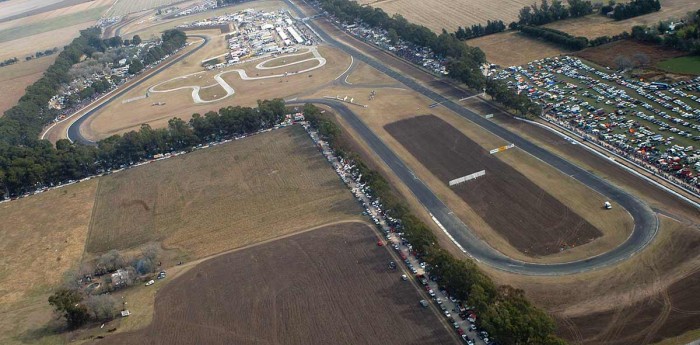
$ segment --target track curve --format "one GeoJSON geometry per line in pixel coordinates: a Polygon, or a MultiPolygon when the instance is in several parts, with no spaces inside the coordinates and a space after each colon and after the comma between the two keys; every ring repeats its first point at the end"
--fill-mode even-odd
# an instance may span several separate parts
{"type": "Polygon", "coordinates": [[[499,252],[477,236],[420,180],[414,174],[396,154],[358,117],[343,103],[328,99],[307,99],[287,103],[291,105],[307,103],[321,104],[332,108],[350,125],[411,191],[429,212],[439,221],[442,226],[464,249],[466,253],[476,260],[501,270],[519,274],[538,275],[559,275],[579,273],[612,265],[628,258],[644,248],[655,237],[658,227],[658,220],[655,213],[646,205],[638,199],[595,175],[541,149],[532,152],[525,150],[598,192],[610,198],[625,208],[633,217],[635,226],[632,233],[627,240],[613,250],[591,258],[563,263],[547,264],[530,263],[510,258],[499,252]]]}
{"type": "Polygon", "coordinates": [[[99,104],[83,114],[70,125],[67,131],[67,137],[72,142],[76,142],[87,145],[97,145],[97,143],[84,137],[80,131],[80,128],[84,122],[90,117],[117,98],[125,94],[164,70],[199,50],[209,42],[208,36],[198,35],[188,35],[188,37],[192,37],[201,38],[203,41],[198,47],[156,68],[154,72],[110,96],[99,104]]]}

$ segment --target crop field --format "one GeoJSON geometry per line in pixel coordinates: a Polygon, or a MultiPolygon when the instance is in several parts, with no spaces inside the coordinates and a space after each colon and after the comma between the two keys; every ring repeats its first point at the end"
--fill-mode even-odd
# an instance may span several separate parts
{"type": "Polygon", "coordinates": [[[294,126],[170,159],[109,176],[101,179],[89,238],[86,247],[89,252],[97,253],[113,249],[126,249],[151,241],[162,241],[164,247],[181,249],[192,257],[202,257],[330,222],[359,216],[360,209],[350,193],[320,154],[301,127],[294,126]]]}
{"type": "Polygon", "coordinates": [[[410,22],[426,26],[438,34],[443,28],[450,32],[454,31],[460,26],[469,26],[480,23],[485,25],[488,20],[503,20],[506,24],[517,19],[520,8],[533,4],[531,0],[498,0],[494,1],[472,0],[435,0],[431,1],[415,0],[358,0],[359,3],[381,8],[390,15],[397,13],[401,15],[410,22]]]}
{"type": "Polygon", "coordinates": [[[519,172],[487,152],[482,147],[442,120],[434,116],[420,116],[386,125],[385,129],[421,162],[427,168],[440,179],[446,182],[482,170],[486,171],[486,176],[451,187],[463,199],[495,230],[506,238],[508,242],[523,253],[539,256],[557,253],[564,248],[580,246],[591,241],[600,236],[601,232],[556,199],[541,189],[519,172]]]}
{"type": "Polygon", "coordinates": [[[596,14],[589,15],[584,17],[565,20],[552,23],[545,25],[545,26],[566,32],[575,36],[583,36],[590,39],[602,36],[613,36],[621,33],[624,31],[630,32],[632,27],[636,25],[652,25],[656,24],[660,21],[681,19],[690,12],[694,12],[698,10],[698,4],[696,0],[664,0],[660,11],[624,20],[618,21],[596,14]]]}
{"type": "Polygon", "coordinates": [[[674,58],[662,61],[657,64],[657,68],[658,67],[663,70],[675,73],[683,74],[687,74],[700,75],[700,57],[696,56],[687,56],[683,57],[674,58]]]}
{"type": "Polygon", "coordinates": [[[116,3],[107,14],[109,16],[122,16],[131,13],[138,12],[158,7],[172,5],[178,3],[183,2],[183,0],[146,0],[148,1],[140,0],[118,0],[116,3]]]}
{"type": "Polygon", "coordinates": [[[376,235],[366,224],[358,222],[334,225],[226,254],[203,262],[166,285],[156,295],[154,321],[146,328],[137,332],[108,335],[99,343],[106,344],[145,343],[154,344],[190,344],[194,341],[209,344],[397,344],[446,344],[455,342],[433,312],[419,305],[420,296],[412,283],[401,280],[399,272],[387,270],[387,262],[392,259],[386,248],[376,246],[376,235]]]}
{"type": "Polygon", "coordinates": [[[40,78],[45,70],[53,63],[58,54],[47,57],[44,57],[26,62],[21,61],[13,65],[0,68],[0,116],[8,109],[15,105],[21,96],[23,96],[26,88],[40,78]]]}
{"type": "Polygon", "coordinates": [[[50,307],[46,302],[47,296],[55,286],[63,282],[63,276],[65,272],[77,266],[82,255],[86,238],[97,185],[96,179],[88,181],[11,202],[0,204],[0,239],[0,250],[4,253],[0,257],[0,344],[24,344],[29,334],[33,334],[52,318],[50,307]]]}
{"type": "Polygon", "coordinates": [[[79,12],[42,21],[39,23],[34,23],[6,29],[0,31],[0,43],[23,38],[34,35],[55,30],[69,26],[76,25],[81,23],[94,21],[98,19],[106,8],[107,7],[98,7],[83,12],[79,12]]]}
{"type": "Polygon", "coordinates": [[[87,0],[26,0],[24,1],[8,1],[0,2],[0,23],[31,16],[70,7],[91,1],[87,0]]]}
{"type": "Polygon", "coordinates": [[[466,41],[468,45],[480,48],[485,54],[488,61],[504,67],[522,65],[534,60],[571,53],[555,45],[522,35],[517,32],[505,32],[477,38],[466,41]],[[512,48],[517,46],[517,49],[512,48]]]}
{"type": "Polygon", "coordinates": [[[649,59],[649,66],[653,66],[658,64],[663,61],[681,56],[687,54],[683,52],[667,49],[657,46],[638,42],[631,40],[622,40],[595,47],[586,49],[572,54],[595,63],[601,66],[609,67],[613,69],[617,69],[616,59],[621,56],[632,60],[636,54],[645,54],[649,59]]]}

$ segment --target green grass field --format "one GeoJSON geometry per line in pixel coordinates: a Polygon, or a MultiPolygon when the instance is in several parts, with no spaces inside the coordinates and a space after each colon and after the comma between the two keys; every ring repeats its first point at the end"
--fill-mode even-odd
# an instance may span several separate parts
{"type": "Polygon", "coordinates": [[[105,7],[99,7],[58,17],[52,18],[35,23],[9,28],[4,30],[0,30],[0,42],[5,42],[22,38],[71,26],[86,22],[97,20],[107,8],[105,7]]]}
{"type": "Polygon", "coordinates": [[[662,69],[671,72],[675,73],[688,74],[700,75],[700,56],[686,56],[665,60],[657,64],[657,66],[662,69]]]}

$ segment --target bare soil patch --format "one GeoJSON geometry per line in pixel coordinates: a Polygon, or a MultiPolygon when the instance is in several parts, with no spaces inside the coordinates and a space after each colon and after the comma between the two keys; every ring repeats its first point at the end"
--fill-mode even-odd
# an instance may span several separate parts
{"type": "Polygon", "coordinates": [[[570,51],[565,50],[555,45],[539,40],[525,36],[517,32],[505,32],[477,38],[465,41],[467,45],[478,47],[486,53],[486,58],[490,62],[504,67],[522,65],[534,60],[555,56],[568,54],[570,51]]]}
{"type": "Polygon", "coordinates": [[[126,249],[152,241],[162,241],[165,248],[181,249],[194,259],[337,220],[358,217],[360,209],[350,193],[320,154],[301,127],[294,126],[136,168],[101,178],[94,216],[86,249],[94,253],[115,249],[126,249]]]}
{"type": "Polygon", "coordinates": [[[614,60],[619,56],[624,56],[631,59],[634,55],[639,53],[646,54],[650,59],[650,65],[652,66],[663,60],[680,56],[687,55],[685,52],[668,49],[654,45],[642,43],[630,40],[623,40],[603,45],[597,47],[589,48],[573,54],[574,55],[593,62],[599,65],[614,68],[618,68],[614,60]]]}
{"type": "Polygon", "coordinates": [[[189,344],[193,342],[212,344],[407,344],[445,344],[453,342],[450,335],[431,311],[419,305],[420,296],[411,282],[401,281],[399,272],[387,270],[387,262],[392,259],[385,248],[376,246],[376,234],[364,223],[350,223],[331,226],[227,254],[205,261],[164,286],[156,295],[155,313],[153,323],[141,331],[106,336],[99,344],[147,343],[152,344],[189,344]]]}
{"type": "Polygon", "coordinates": [[[434,116],[421,116],[387,125],[385,129],[406,148],[426,167],[444,182],[483,170],[487,171],[486,176],[452,187],[456,194],[463,198],[491,227],[507,239],[509,243],[522,252],[533,255],[545,255],[557,253],[563,248],[574,247],[587,243],[600,236],[601,232],[553,197],[537,186],[516,170],[491,155],[479,145],[442,120],[434,116]]]}

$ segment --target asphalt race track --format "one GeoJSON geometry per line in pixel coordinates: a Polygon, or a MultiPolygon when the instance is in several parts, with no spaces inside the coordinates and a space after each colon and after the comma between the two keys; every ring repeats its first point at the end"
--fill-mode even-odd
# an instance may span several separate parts
{"type": "MultiPolygon", "coordinates": [[[[538,264],[515,260],[500,253],[475,235],[462,221],[452,214],[450,210],[423,182],[416,178],[412,172],[386,144],[343,103],[327,99],[299,100],[289,104],[315,103],[329,106],[345,119],[362,138],[410,189],[423,205],[464,250],[470,256],[476,260],[498,269],[519,274],[538,275],[556,275],[573,274],[609,266],[624,260],[645,248],[656,235],[658,228],[658,220],[655,213],[642,201],[575,165],[533,144],[514,133],[507,130],[470,111],[393,70],[379,62],[332,38],[311,21],[306,21],[325,42],[338,48],[355,58],[369,65],[491,132],[514,144],[523,150],[560,170],[624,207],[633,217],[635,225],[632,233],[626,241],[611,251],[584,260],[552,264],[538,264]]],[[[207,43],[203,36],[205,40],[201,46],[159,68],[148,77],[113,95],[109,99],[85,114],[71,125],[68,130],[69,138],[85,144],[96,145],[81,135],[80,130],[82,122],[113,99],[122,95],[152,76],[194,52],[207,43]]],[[[301,17],[306,17],[294,3],[284,0],[301,17]]]]}
{"type": "MultiPolygon", "coordinates": [[[[521,274],[542,275],[557,275],[578,273],[608,266],[626,259],[645,248],[658,233],[658,220],[653,210],[640,200],[581,168],[535,145],[519,136],[438,94],[379,62],[334,39],[310,20],[306,21],[324,41],[342,50],[346,53],[389,76],[496,135],[514,144],[523,150],[574,178],[624,207],[633,217],[635,225],[633,231],[627,240],[611,251],[584,260],[553,264],[538,264],[519,261],[505,256],[480,239],[463,223],[446,206],[423,182],[416,178],[407,166],[349,109],[342,103],[324,99],[306,100],[310,102],[327,105],[335,109],[411,190],[418,199],[470,256],[479,261],[502,270],[521,274]]],[[[284,1],[301,17],[306,17],[297,6],[289,0],[284,1]]]]}
{"type": "Polygon", "coordinates": [[[87,145],[96,145],[96,143],[87,139],[81,134],[80,129],[84,121],[110,103],[115,99],[120,97],[167,68],[189,56],[203,47],[208,43],[208,39],[206,36],[198,35],[189,35],[186,37],[195,37],[203,39],[202,43],[194,49],[174,59],[159,67],[149,75],[135,82],[127,87],[112,95],[101,103],[85,113],[71,124],[67,131],[68,139],[72,142],[78,142],[87,145]]]}

